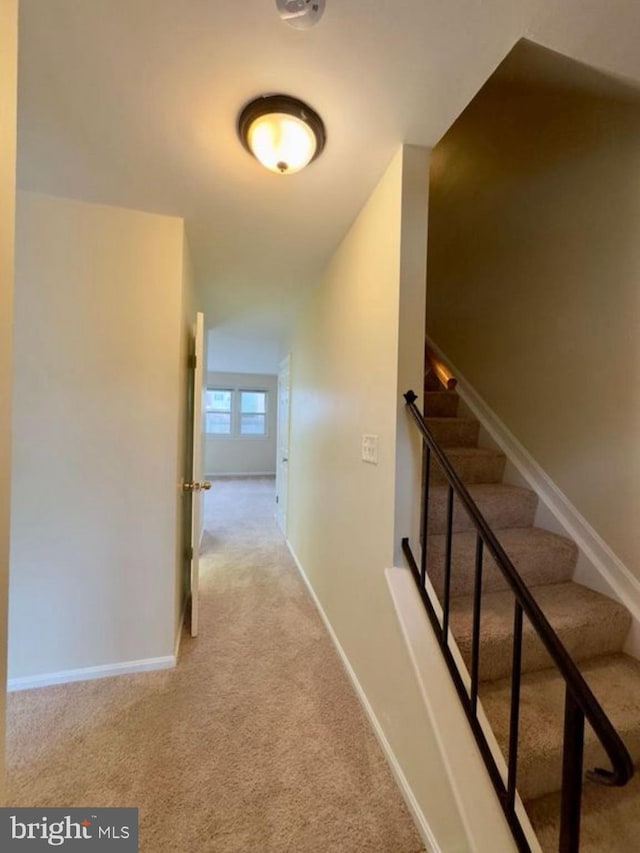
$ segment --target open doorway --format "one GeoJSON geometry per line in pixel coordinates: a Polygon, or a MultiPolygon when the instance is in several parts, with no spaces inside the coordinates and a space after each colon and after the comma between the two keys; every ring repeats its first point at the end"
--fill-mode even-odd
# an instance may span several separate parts
{"type": "Polygon", "coordinates": [[[232,527],[240,528],[252,523],[252,518],[267,515],[275,526],[277,508],[276,493],[279,394],[278,377],[280,358],[279,343],[272,340],[237,336],[213,328],[207,334],[203,429],[203,468],[213,487],[205,499],[204,531],[204,549],[214,549],[235,538],[232,527]]]}
{"type": "Polygon", "coordinates": [[[277,389],[279,362],[278,344],[271,341],[237,337],[209,329],[207,337],[204,426],[204,471],[209,478],[215,480],[238,478],[276,478],[277,419],[277,389]]]}

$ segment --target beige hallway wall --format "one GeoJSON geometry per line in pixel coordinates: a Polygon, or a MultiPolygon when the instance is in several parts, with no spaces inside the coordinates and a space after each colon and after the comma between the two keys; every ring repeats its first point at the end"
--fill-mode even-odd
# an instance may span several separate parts
{"type": "Polygon", "coordinates": [[[293,548],[316,593],[419,802],[444,850],[465,849],[464,834],[446,780],[444,768],[398,625],[383,572],[394,562],[396,524],[409,533],[410,518],[395,518],[397,476],[396,441],[405,442],[404,414],[398,400],[405,383],[420,382],[424,307],[424,268],[420,277],[408,276],[425,257],[428,151],[406,147],[397,154],[334,255],[308,301],[292,342],[292,373],[289,514],[288,534],[293,548]],[[361,435],[372,434],[379,436],[379,465],[361,462],[361,435]],[[402,317],[403,333],[417,343],[417,354],[404,351],[399,330],[402,317]]]}
{"type": "Polygon", "coordinates": [[[0,683],[2,687],[0,691],[0,805],[4,802],[5,685],[6,677],[7,624],[7,597],[9,550],[9,519],[11,451],[11,357],[13,312],[15,193],[17,78],[17,2],[13,0],[0,0],[0,683]]]}
{"type": "Polygon", "coordinates": [[[640,578],[640,456],[637,439],[640,432],[640,240],[640,100],[623,87],[585,76],[566,61],[538,55],[539,68],[548,74],[544,83],[489,84],[435,149],[431,172],[427,326],[431,336],[625,564],[640,578]],[[585,78],[592,91],[575,91],[585,78]]]}
{"type": "Polygon", "coordinates": [[[13,426],[14,430],[10,599],[9,669],[13,679],[173,655],[176,624],[176,519],[180,497],[177,454],[182,380],[180,358],[183,323],[183,222],[179,219],[19,192],[17,214],[13,426]]]}

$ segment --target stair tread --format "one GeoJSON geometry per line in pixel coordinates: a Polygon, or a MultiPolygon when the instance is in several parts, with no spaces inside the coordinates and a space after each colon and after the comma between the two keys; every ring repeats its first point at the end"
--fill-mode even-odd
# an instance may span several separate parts
{"type": "MultiPolygon", "coordinates": [[[[538,501],[537,495],[530,489],[509,484],[499,483],[468,484],[467,490],[481,512],[492,528],[497,530],[508,527],[527,527],[532,525],[538,501]]],[[[429,530],[435,535],[444,533],[446,521],[446,502],[448,487],[444,485],[434,485],[430,487],[429,500],[429,530]]],[[[454,502],[453,528],[454,532],[472,529],[472,523],[457,497],[454,502]]]]}
{"type": "MultiPolygon", "coordinates": [[[[499,541],[529,587],[565,582],[571,578],[577,556],[577,548],[573,540],[536,527],[506,528],[494,531],[499,541]]],[[[471,594],[473,590],[476,538],[476,530],[457,532],[452,536],[452,596],[471,594]]],[[[446,538],[444,534],[428,535],[427,556],[429,577],[438,592],[443,572],[446,538]]],[[[483,575],[483,588],[486,592],[508,589],[508,584],[490,556],[486,553],[483,575]]]]}
{"type": "MultiPolygon", "coordinates": [[[[559,790],[561,774],[565,684],[555,667],[536,672],[523,674],[521,684],[518,788],[524,801],[559,790]]],[[[640,662],[621,653],[589,659],[580,665],[581,672],[632,755],[634,762],[640,761],[640,662]]],[[[484,683],[481,688],[481,701],[499,743],[505,752],[508,740],[510,705],[510,677],[497,681],[484,683]]],[[[585,729],[585,769],[597,766],[608,766],[608,761],[589,725],[585,729]]]]}
{"type": "MultiPolygon", "coordinates": [[[[618,602],[572,581],[534,587],[530,591],[572,657],[577,661],[621,650],[631,624],[631,616],[625,607],[618,602]]],[[[480,678],[486,680],[504,677],[511,671],[511,641],[513,630],[514,596],[509,590],[482,594],[480,678]]],[[[464,658],[469,662],[471,652],[473,599],[470,595],[452,598],[450,616],[452,630],[464,658]]],[[[529,620],[524,618],[522,672],[545,669],[551,665],[550,659],[529,620]]]]}

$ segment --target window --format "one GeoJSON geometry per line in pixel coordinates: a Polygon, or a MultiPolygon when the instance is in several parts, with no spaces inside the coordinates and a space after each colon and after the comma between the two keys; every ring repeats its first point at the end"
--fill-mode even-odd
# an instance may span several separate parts
{"type": "Polygon", "coordinates": [[[267,438],[267,391],[208,387],[205,393],[205,432],[210,435],[227,436],[232,437],[267,438]]]}
{"type": "Polygon", "coordinates": [[[225,389],[206,388],[205,397],[205,431],[209,434],[230,435],[232,432],[232,401],[233,391],[225,389]]]}
{"type": "Polygon", "coordinates": [[[239,424],[239,431],[240,435],[249,436],[266,436],[266,430],[267,391],[257,391],[239,390],[240,403],[239,410],[240,415],[239,424]]]}

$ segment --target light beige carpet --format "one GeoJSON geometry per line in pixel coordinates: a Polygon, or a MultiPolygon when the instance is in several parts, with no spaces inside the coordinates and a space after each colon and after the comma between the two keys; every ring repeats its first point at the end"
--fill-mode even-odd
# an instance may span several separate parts
{"type": "Polygon", "coordinates": [[[272,480],[217,481],[207,497],[205,555],[202,568],[200,637],[194,641],[184,635],[178,669],[13,693],[9,698],[8,731],[9,796],[13,806],[139,806],[142,850],[146,853],[288,853],[416,853],[424,848],[331,643],[295,569],[273,520],[274,492],[272,480]]]}

